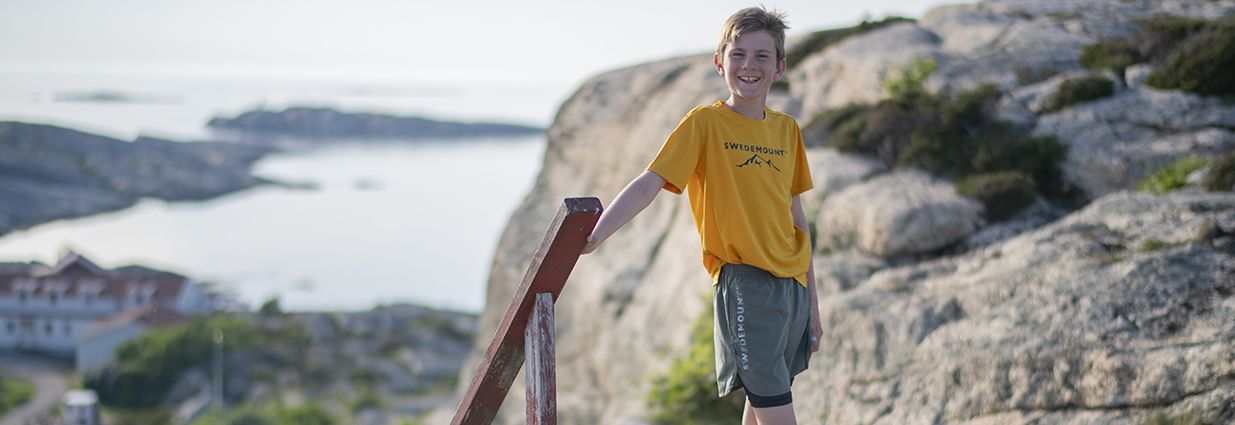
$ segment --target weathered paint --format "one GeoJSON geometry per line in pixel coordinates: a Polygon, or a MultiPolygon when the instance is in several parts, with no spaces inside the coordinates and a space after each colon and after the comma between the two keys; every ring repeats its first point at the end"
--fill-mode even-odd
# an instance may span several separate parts
{"type": "Polygon", "coordinates": [[[554,321],[554,306],[552,294],[539,292],[536,296],[536,301],[525,332],[525,351],[526,411],[529,425],[556,425],[556,390],[554,336],[555,332],[554,321]]]}
{"type": "Polygon", "coordinates": [[[548,293],[556,300],[579,257],[586,242],[602,211],[601,203],[595,198],[567,198],[557,212],[520,285],[514,295],[466,393],[453,418],[452,425],[489,425],[496,415],[524,360],[524,333],[537,294],[548,293]]]}

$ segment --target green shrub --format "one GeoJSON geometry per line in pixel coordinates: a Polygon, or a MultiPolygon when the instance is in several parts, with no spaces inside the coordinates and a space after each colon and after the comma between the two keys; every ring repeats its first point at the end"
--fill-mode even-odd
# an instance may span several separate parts
{"type": "Polygon", "coordinates": [[[932,59],[918,59],[895,71],[883,81],[883,88],[888,95],[895,99],[913,99],[927,95],[925,82],[938,66],[932,59]]]}
{"type": "MultiPolygon", "coordinates": [[[[1018,199],[1033,199],[1032,190],[1052,198],[1063,198],[1071,195],[1062,178],[1058,163],[1066,157],[1066,148],[1053,137],[1030,137],[1027,128],[1019,128],[993,118],[995,106],[1003,94],[997,86],[985,85],[951,96],[926,93],[922,85],[934,66],[928,61],[918,61],[902,73],[898,80],[887,84],[892,97],[873,105],[852,105],[823,112],[809,120],[803,128],[803,137],[816,145],[820,141],[841,151],[873,156],[891,167],[917,167],[937,176],[956,180],[1002,172],[1015,172],[1033,183],[1004,186],[1000,195],[1018,199]],[[1029,194],[1024,194],[1023,187],[1033,188],[1029,194]]],[[[988,193],[994,203],[995,186],[979,185],[980,178],[971,183],[975,195],[988,193]]],[[[1016,211],[1005,211],[1001,208],[991,208],[994,217],[1005,217],[1016,211]]],[[[1013,180],[1006,176],[997,182],[1011,184],[1013,180]]],[[[1014,209],[1019,210],[1024,204],[1013,202],[1014,209]]]]}
{"type": "Polygon", "coordinates": [[[1216,23],[1210,25],[1189,37],[1168,55],[1148,78],[1145,83],[1158,88],[1169,89],[1178,89],[1205,95],[1216,95],[1221,96],[1235,94],[1235,72],[1231,72],[1235,65],[1235,24],[1227,23],[1216,23]]]}
{"type": "Polygon", "coordinates": [[[1189,174],[1205,166],[1207,161],[1200,158],[1181,158],[1172,163],[1158,169],[1147,178],[1138,183],[1137,190],[1150,192],[1156,194],[1163,194],[1185,186],[1189,174]]]}
{"type": "Polygon", "coordinates": [[[1125,69],[1129,66],[1144,60],[1137,48],[1125,39],[1104,39],[1084,47],[1080,59],[1080,63],[1089,69],[1098,70],[1108,69],[1113,71],[1118,75],[1123,75],[1125,69]]]}
{"type": "Polygon", "coordinates": [[[792,48],[786,51],[786,61],[789,69],[800,63],[806,56],[824,49],[828,46],[835,44],[848,37],[870,31],[893,23],[913,20],[899,17],[890,17],[880,21],[872,22],[864,21],[857,26],[851,27],[818,31],[810,34],[794,44],[792,48]]]}
{"type": "Polygon", "coordinates": [[[674,360],[666,374],[655,377],[647,399],[648,405],[652,411],[652,423],[664,425],[689,425],[733,422],[741,417],[745,400],[732,393],[725,398],[717,398],[717,391],[713,337],[712,308],[696,321],[692,334],[692,344],[686,356],[674,360]]]}
{"type": "Polygon", "coordinates": [[[1061,83],[1056,92],[1047,98],[1043,106],[1043,112],[1049,113],[1058,111],[1070,106],[1110,96],[1114,93],[1114,83],[1107,78],[1096,76],[1089,76],[1066,80],[1061,83]]]}
{"type": "Polygon", "coordinates": [[[259,313],[264,316],[276,316],[282,314],[282,311],[280,303],[280,299],[276,296],[265,301],[259,308],[259,313]]]}
{"type": "Polygon", "coordinates": [[[357,413],[369,409],[379,409],[386,405],[381,393],[371,386],[362,386],[358,391],[356,395],[350,402],[350,407],[353,413],[357,413]]]}
{"type": "Polygon", "coordinates": [[[34,390],[33,386],[27,381],[22,379],[5,377],[0,376],[0,417],[10,410],[22,405],[30,399],[33,394],[34,390]]]}
{"type": "Polygon", "coordinates": [[[1159,61],[1178,47],[1179,44],[1207,26],[1209,22],[1202,19],[1171,15],[1159,15],[1148,19],[1138,20],[1139,31],[1131,37],[1132,43],[1143,58],[1159,61]]]}
{"type": "Polygon", "coordinates": [[[258,345],[286,345],[299,346],[307,344],[307,336],[301,327],[266,330],[258,328],[245,317],[220,315],[204,318],[197,318],[188,323],[149,331],[136,340],[118,346],[114,364],[98,373],[86,377],[85,386],[98,392],[101,402],[106,405],[134,409],[155,407],[184,371],[208,363],[214,354],[213,331],[218,328],[224,335],[224,347],[227,352],[249,349],[258,345]]]}
{"type": "Polygon", "coordinates": [[[1036,188],[1033,180],[1017,170],[969,176],[956,182],[956,189],[959,194],[978,200],[985,206],[985,215],[991,220],[1005,220],[1026,207],[1033,203],[1036,193],[1036,188]]]}
{"type": "Polygon", "coordinates": [[[1044,81],[1060,73],[1059,69],[1052,67],[1034,67],[1024,66],[1018,68],[1015,72],[1019,85],[1029,85],[1044,81]]]}
{"type": "Polygon", "coordinates": [[[1205,188],[1210,191],[1231,191],[1233,186],[1235,186],[1235,151],[1215,159],[1210,165],[1210,168],[1202,183],[1205,188]]]}
{"type": "Polygon", "coordinates": [[[172,412],[167,409],[158,408],[142,409],[128,409],[109,407],[103,407],[104,417],[112,420],[107,422],[110,425],[164,425],[172,423],[172,412]]]}

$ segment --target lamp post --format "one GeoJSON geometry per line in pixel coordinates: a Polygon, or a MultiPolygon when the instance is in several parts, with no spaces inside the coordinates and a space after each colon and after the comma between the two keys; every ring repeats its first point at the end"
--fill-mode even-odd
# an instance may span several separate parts
{"type": "Polygon", "coordinates": [[[221,329],[215,328],[213,331],[213,341],[215,346],[213,387],[214,391],[214,402],[220,407],[224,405],[223,394],[223,361],[222,354],[224,335],[221,329]]]}

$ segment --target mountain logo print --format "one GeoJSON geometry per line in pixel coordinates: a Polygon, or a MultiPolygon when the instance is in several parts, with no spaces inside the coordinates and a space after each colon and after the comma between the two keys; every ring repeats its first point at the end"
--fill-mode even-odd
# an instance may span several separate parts
{"type": "Polygon", "coordinates": [[[748,166],[761,167],[766,165],[778,172],[782,171],[772,162],[772,161],[762,157],[758,154],[754,154],[749,158],[745,161],[737,165],[737,168],[740,168],[748,166]]]}

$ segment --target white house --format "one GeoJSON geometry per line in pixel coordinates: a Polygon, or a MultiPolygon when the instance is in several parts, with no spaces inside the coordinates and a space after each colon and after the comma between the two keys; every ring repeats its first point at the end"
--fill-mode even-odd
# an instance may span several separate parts
{"type": "MultiPolygon", "coordinates": [[[[136,266],[105,270],[76,253],[69,251],[54,265],[6,265],[0,269],[0,349],[39,351],[55,355],[85,359],[93,366],[98,366],[101,358],[109,361],[116,345],[140,335],[140,330],[168,323],[170,315],[185,316],[207,313],[215,310],[216,296],[207,293],[205,285],[180,275],[136,266]],[[128,330],[109,329],[110,325],[128,330]]],[[[78,372],[87,370],[79,363],[78,372]]]]}

